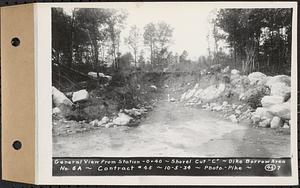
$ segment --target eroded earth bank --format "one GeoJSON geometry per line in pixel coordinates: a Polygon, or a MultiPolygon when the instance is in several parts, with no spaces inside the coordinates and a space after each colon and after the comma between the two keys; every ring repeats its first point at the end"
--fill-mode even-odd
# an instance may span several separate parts
{"type": "Polygon", "coordinates": [[[224,157],[286,157],[290,155],[290,107],[290,77],[285,75],[267,76],[259,72],[255,72],[248,75],[242,75],[236,69],[230,71],[229,67],[222,68],[214,66],[208,70],[204,70],[200,73],[188,74],[183,72],[133,73],[122,79],[113,73],[109,76],[103,75],[107,81],[99,87],[88,86],[84,89],[71,92],[61,91],[54,87],[52,92],[53,100],[53,157],[130,156],[224,157]]]}

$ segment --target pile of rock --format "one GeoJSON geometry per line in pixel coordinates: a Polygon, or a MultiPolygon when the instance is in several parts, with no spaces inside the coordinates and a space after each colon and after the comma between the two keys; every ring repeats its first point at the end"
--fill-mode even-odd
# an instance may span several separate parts
{"type": "Polygon", "coordinates": [[[96,119],[90,122],[89,124],[95,127],[103,127],[108,128],[118,126],[124,126],[128,125],[133,118],[126,114],[121,112],[117,114],[119,115],[118,116],[112,119],[108,118],[109,117],[105,116],[100,120],[96,119]]]}
{"type": "Polygon", "coordinates": [[[226,101],[225,100],[222,104],[218,103],[207,103],[203,105],[202,106],[203,109],[217,112],[222,112],[225,119],[228,119],[233,122],[236,123],[240,122],[242,120],[250,118],[251,113],[250,109],[246,109],[245,106],[246,105],[239,104],[241,105],[231,104],[230,104],[226,101]]]}
{"type": "Polygon", "coordinates": [[[112,118],[111,119],[105,116],[100,120],[96,119],[90,122],[89,124],[95,127],[104,127],[106,128],[118,126],[126,126],[131,123],[132,120],[134,120],[134,118],[139,119],[143,114],[147,113],[148,110],[145,108],[135,109],[137,108],[131,108],[133,109],[128,109],[120,110],[120,111],[116,117],[112,118]]]}
{"type": "Polygon", "coordinates": [[[272,127],[270,128],[287,127],[290,125],[290,111],[291,81],[290,77],[285,75],[267,76],[260,72],[254,72],[248,75],[241,75],[239,71],[234,69],[230,71],[228,67],[220,71],[230,79],[230,85],[226,86],[222,83],[212,85],[206,88],[200,88],[198,84],[184,93],[182,95],[180,101],[185,103],[185,105],[192,106],[201,104],[203,109],[212,111],[223,112],[224,117],[234,122],[238,122],[244,119],[251,119],[253,123],[261,127],[272,127]],[[226,100],[222,103],[207,103],[203,105],[203,102],[208,102],[212,100],[217,99],[225,95],[229,91],[235,95],[239,96],[240,103],[246,104],[244,105],[229,104],[226,100]],[[248,107],[252,107],[252,110],[248,107]]]}
{"type": "Polygon", "coordinates": [[[96,119],[90,122],[89,124],[95,127],[101,127],[101,126],[105,127],[109,127],[111,125],[107,125],[111,120],[106,116],[105,116],[100,120],[96,119]]]}
{"type": "Polygon", "coordinates": [[[291,87],[291,81],[289,76],[283,75],[279,75],[272,77],[262,76],[261,80],[261,84],[263,84],[270,89],[270,95],[266,95],[261,99],[261,103],[262,107],[257,108],[253,114],[251,118],[254,123],[261,127],[269,127],[274,128],[285,127],[290,126],[290,111],[291,107],[290,103],[291,87]]]}

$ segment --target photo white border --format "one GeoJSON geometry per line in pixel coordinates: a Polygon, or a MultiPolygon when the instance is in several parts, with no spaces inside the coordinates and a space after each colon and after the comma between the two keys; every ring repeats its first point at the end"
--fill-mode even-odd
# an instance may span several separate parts
{"type": "Polygon", "coordinates": [[[36,180],[37,184],[57,185],[297,185],[298,183],[297,126],[297,96],[297,2],[146,2],[104,2],[98,3],[95,2],[91,3],[35,3],[35,39],[36,85],[36,94],[37,98],[36,105],[36,112],[37,116],[36,123],[37,134],[36,139],[37,154],[36,169],[36,180]],[[292,106],[291,117],[292,122],[291,133],[292,177],[224,177],[208,176],[204,177],[186,176],[76,176],[52,177],[52,104],[51,87],[52,83],[51,76],[51,16],[51,7],[102,8],[122,8],[130,6],[138,7],[143,5],[152,6],[156,6],[158,8],[167,10],[167,6],[175,6],[179,8],[193,6],[207,6],[215,8],[293,8],[292,33],[292,84],[292,88],[291,102],[292,106]]]}

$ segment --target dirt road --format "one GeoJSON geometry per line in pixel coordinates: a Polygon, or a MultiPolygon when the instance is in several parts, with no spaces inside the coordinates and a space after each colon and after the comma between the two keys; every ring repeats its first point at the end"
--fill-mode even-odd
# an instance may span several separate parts
{"type": "Polygon", "coordinates": [[[210,112],[195,108],[185,107],[178,103],[160,102],[158,106],[151,112],[147,116],[146,120],[139,127],[128,127],[122,126],[114,128],[101,128],[97,130],[64,136],[62,135],[53,137],[53,157],[76,157],[127,156],[148,156],[213,157],[277,157],[290,155],[290,136],[288,132],[281,132],[277,130],[269,129],[255,128],[242,124],[236,124],[229,121],[218,118],[214,112],[210,112]]]}

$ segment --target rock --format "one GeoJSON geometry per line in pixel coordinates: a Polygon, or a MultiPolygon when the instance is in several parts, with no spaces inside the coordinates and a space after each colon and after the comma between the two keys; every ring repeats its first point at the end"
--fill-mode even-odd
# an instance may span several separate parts
{"type": "Polygon", "coordinates": [[[240,101],[245,100],[245,93],[240,93],[239,98],[240,101]]]}
{"type": "Polygon", "coordinates": [[[237,108],[238,109],[242,109],[244,107],[242,105],[238,105],[237,108]]]}
{"type": "Polygon", "coordinates": [[[266,85],[271,88],[273,84],[278,83],[283,83],[287,85],[287,86],[291,86],[291,77],[286,75],[276,75],[278,76],[268,77],[267,81],[265,85],[266,85]]]}
{"type": "Polygon", "coordinates": [[[124,126],[128,124],[132,118],[133,117],[131,117],[124,113],[119,113],[117,118],[114,119],[112,123],[119,126],[124,126]]]}
{"type": "Polygon", "coordinates": [[[187,92],[183,93],[180,99],[181,103],[182,102],[186,99],[186,96],[187,92]]]}
{"type": "Polygon", "coordinates": [[[72,98],[73,92],[66,92],[65,95],[67,98],[72,98]]]}
{"type": "Polygon", "coordinates": [[[92,78],[97,79],[98,77],[96,72],[88,72],[88,76],[92,78]]]}
{"type": "Polygon", "coordinates": [[[104,125],[105,128],[109,128],[114,126],[114,123],[111,122],[104,125]]]}
{"type": "Polygon", "coordinates": [[[151,85],[150,88],[156,91],[157,89],[158,88],[154,85],[151,85]]]}
{"type": "Polygon", "coordinates": [[[284,102],[284,98],[280,96],[264,96],[261,101],[262,106],[264,107],[268,107],[276,104],[280,104],[284,102]]]}
{"type": "Polygon", "coordinates": [[[199,84],[196,84],[193,89],[187,91],[184,99],[187,100],[189,99],[196,93],[199,86],[199,84]]]}
{"type": "Polygon", "coordinates": [[[280,117],[274,116],[272,119],[270,124],[271,128],[278,128],[283,126],[283,122],[280,117]]]}
{"type": "Polygon", "coordinates": [[[240,115],[242,113],[241,110],[237,109],[235,111],[236,114],[240,115]]]}
{"type": "Polygon", "coordinates": [[[250,119],[251,119],[251,121],[255,124],[259,123],[260,119],[261,120],[260,116],[253,114],[255,115],[252,115],[250,119]]]}
{"type": "Polygon", "coordinates": [[[170,101],[171,102],[175,102],[176,101],[175,98],[170,98],[169,102],[170,101]]]}
{"type": "Polygon", "coordinates": [[[273,116],[269,111],[269,109],[260,107],[259,108],[258,107],[254,113],[252,113],[252,116],[256,116],[263,120],[265,119],[269,119],[273,118],[273,116]]]}
{"type": "Polygon", "coordinates": [[[228,104],[227,100],[226,102],[225,100],[222,104],[223,106],[227,106],[228,104]]]}
{"type": "Polygon", "coordinates": [[[106,75],[103,73],[98,73],[98,74],[95,72],[90,72],[89,71],[88,76],[94,79],[97,79],[98,77],[107,78],[110,82],[112,80],[112,76],[106,75]]]}
{"type": "Polygon", "coordinates": [[[238,121],[235,115],[233,114],[229,116],[229,118],[233,123],[237,123],[238,121]]]}
{"type": "Polygon", "coordinates": [[[89,124],[95,127],[98,126],[99,120],[97,119],[94,120],[89,123],[89,124]]]}
{"type": "Polygon", "coordinates": [[[106,116],[104,116],[101,120],[102,123],[105,124],[109,122],[109,118],[106,116]]]}
{"type": "Polygon", "coordinates": [[[80,90],[78,91],[73,93],[72,100],[73,102],[77,102],[84,101],[88,100],[89,96],[89,93],[85,90],[80,90]]]}
{"type": "Polygon", "coordinates": [[[285,123],[282,128],[287,129],[291,128],[290,127],[287,123],[285,123]]]}
{"type": "Polygon", "coordinates": [[[264,120],[258,123],[260,124],[258,125],[259,127],[268,128],[270,127],[270,121],[272,120],[268,119],[266,119],[264,120]]]}
{"type": "Polygon", "coordinates": [[[222,106],[220,105],[216,106],[215,105],[212,109],[215,111],[219,111],[222,110],[222,106]]]}
{"type": "Polygon", "coordinates": [[[141,116],[144,112],[145,114],[144,110],[133,108],[132,109],[128,109],[130,110],[126,109],[124,110],[125,112],[126,113],[133,116],[141,116]]]}
{"type": "Polygon", "coordinates": [[[52,114],[53,114],[57,115],[61,113],[61,110],[57,107],[56,107],[52,109],[52,114]]]}
{"type": "Polygon", "coordinates": [[[236,75],[240,73],[240,72],[241,71],[235,69],[231,70],[231,74],[234,75],[236,75]]]}
{"type": "Polygon", "coordinates": [[[112,80],[112,76],[106,75],[105,77],[109,80],[107,81],[111,81],[112,80]]]}
{"type": "Polygon", "coordinates": [[[70,99],[69,99],[61,92],[56,88],[53,85],[52,88],[52,99],[55,106],[58,107],[61,105],[70,106],[70,108],[73,104],[70,99]]]}
{"type": "Polygon", "coordinates": [[[275,116],[277,116],[285,120],[290,120],[290,107],[291,109],[290,101],[286,102],[285,102],[281,104],[277,104],[273,105],[268,108],[268,112],[269,112],[275,116]]]}
{"type": "Polygon", "coordinates": [[[285,97],[291,93],[291,87],[286,84],[282,82],[278,82],[273,84],[270,86],[271,91],[270,95],[275,96],[280,96],[285,97]]]}
{"type": "Polygon", "coordinates": [[[250,81],[250,85],[252,85],[263,84],[266,80],[267,76],[264,74],[260,72],[254,72],[250,74],[249,73],[248,77],[250,81]]]}

